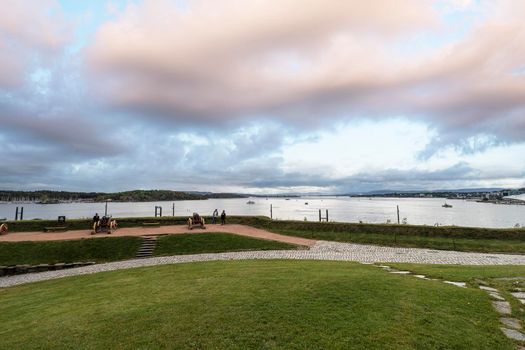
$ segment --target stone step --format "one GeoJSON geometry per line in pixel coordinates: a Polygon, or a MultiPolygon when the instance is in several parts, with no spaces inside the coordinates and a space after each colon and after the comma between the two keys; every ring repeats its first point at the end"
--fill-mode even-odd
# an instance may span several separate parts
{"type": "Polygon", "coordinates": [[[142,237],[142,241],[138,251],[136,255],[136,258],[145,258],[152,257],[154,251],[156,247],[156,237],[146,236],[147,237],[142,237]]]}

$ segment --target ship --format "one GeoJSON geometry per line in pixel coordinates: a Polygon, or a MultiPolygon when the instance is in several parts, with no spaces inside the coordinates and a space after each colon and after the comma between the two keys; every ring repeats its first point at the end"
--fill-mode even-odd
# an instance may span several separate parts
{"type": "Polygon", "coordinates": [[[442,205],[442,207],[447,208],[452,208],[453,206],[445,202],[446,203],[442,205]]]}

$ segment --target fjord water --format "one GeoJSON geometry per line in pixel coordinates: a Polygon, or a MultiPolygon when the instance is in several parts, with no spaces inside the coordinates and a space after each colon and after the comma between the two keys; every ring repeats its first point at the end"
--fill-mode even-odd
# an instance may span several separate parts
{"type": "MultiPolygon", "coordinates": [[[[433,225],[437,224],[475,227],[506,228],[513,227],[517,224],[525,226],[525,205],[500,205],[461,200],[447,200],[435,198],[362,198],[338,197],[303,197],[299,198],[255,198],[215,199],[192,201],[160,202],[108,202],[108,213],[114,217],[131,217],[154,216],[154,206],[162,206],[164,216],[172,216],[172,204],[175,203],[175,216],[188,216],[195,212],[205,215],[211,215],[214,209],[225,210],[228,215],[257,215],[270,216],[270,204],[273,208],[273,219],[288,219],[299,220],[318,221],[318,210],[321,209],[324,217],[327,208],[330,221],[349,222],[386,223],[388,219],[393,223],[397,222],[396,206],[399,205],[401,221],[405,217],[408,224],[433,225]],[[445,202],[452,204],[453,208],[442,208],[445,202]],[[255,204],[246,204],[252,200],[255,204]]],[[[24,219],[55,219],[60,215],[64,215],[68,218],[90,218],[96,213],[104,215],[105,203],[72,203],[50,204],[18,203],[0,203],[0,218],[14,219],[16,206],[24,206],[24,219]]]]}

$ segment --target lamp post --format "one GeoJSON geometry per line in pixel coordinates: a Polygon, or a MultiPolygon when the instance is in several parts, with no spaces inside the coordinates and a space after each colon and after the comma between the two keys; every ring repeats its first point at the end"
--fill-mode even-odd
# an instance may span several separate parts
{"type": "Polygon", "coordinates": [[[106,199],[105,204],[105,212],[104,216],[107,217],[107,214],[108,202],[113,201],[110,199],[106,199]]]}

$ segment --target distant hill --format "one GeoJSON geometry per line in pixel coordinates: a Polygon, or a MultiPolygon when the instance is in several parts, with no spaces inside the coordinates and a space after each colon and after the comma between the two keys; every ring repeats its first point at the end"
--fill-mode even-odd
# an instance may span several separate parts
{"type": "Polygon", "coordinates": [[[0,191],[0,201],[8,202],[19,201],[28,201],[47,204],[69,201],[103,202],[107,200],[118,202],[138,202],[161,201],[198,200],[203,200],[211,198],[240,198],[247,197],[247,195],[228,193],[207,193],[189,192],[165,190],[137,190],[111,193],[97,192],[81,192],[51,191],[44,190],[42,191],[0,191]]]}
{"type": "Polygon", "coordinates": [[[450,189],[428,190],[390,190],[392,189],[377,190],[365,192],[353,193],[349,193],[349,195],[355,194],[364,195],[373,195],[392,194],[396,193],[400,194],[423,193],[475,193],[492,192],[501,191],[505,188],[470,188],[468,189],[450,189]]]}

